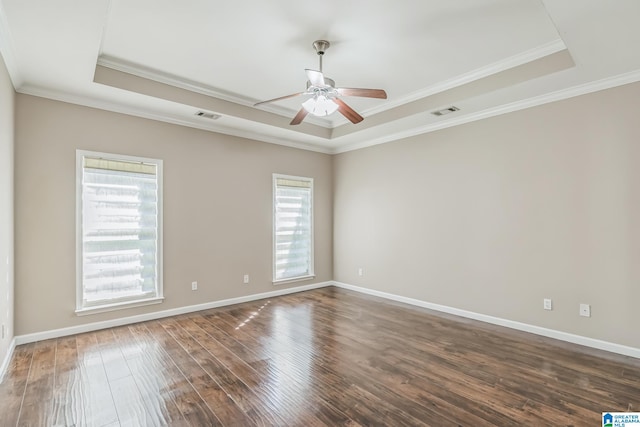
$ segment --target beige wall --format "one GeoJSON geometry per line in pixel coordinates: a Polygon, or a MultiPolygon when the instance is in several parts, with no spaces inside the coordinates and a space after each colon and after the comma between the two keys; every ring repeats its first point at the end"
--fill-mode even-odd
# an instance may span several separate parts
{"type": "Polygon", "coordinates": [[[334,279],[345,283],[497,317],[639,348],[638,315],[640,292],[640,84],[632,84],[403,140],[339,155],[334,158],[334,279]],[[592,304],[592,318],[578,317],[579,302],[592,304]],[[553,298],[554,311],[543,311],[543,298],[553,298]],[[361,267],[364,274],[359,277],[356,270],[361,267]]]}
{"type": "MultiPolygon", "coordinates": [[[[640,298],[640,127],[637,116],[640,84],[633,84],[333,157],[22,95],[16,97],[15,196],[15,314],[16,335],[31,333],[281,289],[271,285],[271,176],[273,172],[314,177],[315,181],[316,283],[334,279],[338,281],[488,315],[640,348],[636,305],[640,298]],[[75,316],[75,152],[76,148],[161,158],[165,165],[164,258],[165,304],[81,317],[75,316]],[[592,318],[578,317],[578,303],[592,304],[592,318]],[[554,311],[543,311],[542,298],[553,298],[554,311]],[[241,283],[244,273],[252,275],[249,287],[241,283]],[[192,293],[189,283],[196,279],[201,289],[192,293]]],[[[8,169],[1,169],[2,196],[11,195],[11,135],[13,89],[3,73],[0,147],[8,169]]],[[[11,210],[3,203],[1,226],[11,234],[11,210]]],[[[10,239],[3,236],[2,243],[10,252],[10,239]]]]}
{"type": "Polygon", "coordinates": [[[15,93],[4,62],[0,55],[0,325],[4,325],[6,331],[4,338],[0,338],[0,366],[4,360],[10,347],[14,334],[14,316],[13,312],[14,302],[14,283],[13,279],[14,249],[13,237],[14,233],[13,226],[14,207],[13,188],[14,179],[13,175],[14,157],[14,105],[15,93]]]}
{"type": "Polygon", "coordinates": [[[19,94],[16,100],[16,195],[16,335],[20,335],[220,300],[331,280],[332,274],[332,158],[327,155],[223,135],[19,94]],[[75,149],[91,150],[164,159],[164,286],[165,302],[158,305],[79,317],[75,315],[75,149]],[[313,177],[315,200],[315,280],[277,286],[271,284],[272,236],[272,172],[313,177]],[[250,274],[251,284],[242,285],[243,274],[250,274]],[[191,281],[198,281],[199,291],[191,292],[191,281]]]}

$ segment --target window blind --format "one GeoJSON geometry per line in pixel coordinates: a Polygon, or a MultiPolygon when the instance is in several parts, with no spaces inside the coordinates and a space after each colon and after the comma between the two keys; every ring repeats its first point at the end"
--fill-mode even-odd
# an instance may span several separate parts
{"type": "Polygon", "coordinates": [[[85,157],[83,162],[82,177],[82,267],[83,307],[106,304],[157,296],[158,292],[158,192],[157,165],[109,159],[85,157]]]}
{"type": "Polygon", "coordinates": [[[313,275],[312,193],[312,180],[307,178],[279,177],[275,176],[274,205],[274,281],[284,280],[313,275]]]}

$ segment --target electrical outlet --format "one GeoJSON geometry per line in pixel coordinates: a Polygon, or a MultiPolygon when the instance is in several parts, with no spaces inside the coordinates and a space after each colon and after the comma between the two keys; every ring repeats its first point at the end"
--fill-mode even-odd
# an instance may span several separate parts
{"type": "Polygon", "coordinates": [[[191,284],[191,287],[192,291],[196,291],[198,289],[198,285],[197,281],[193,281],[191,284]]]}
{"type": "Polygon", "coordinates": [[[579,315],[585,317],[590,317],[591,315],[591,309],[589,304],[580,304],[579,315]]]}
{"type": "Polygon", "coordinates": [[[249,275],[247,274],[245,274],[243,278],[243,283],[245,284],[249,284],[249,275]]]}
{"type": "Polygon", "coordinates": [[[550,299],[544,299],[543,302],[543,308],[546,310],[552,310],[552,300],[550,299]]]}
{"type": "Polygon", "coordinates": [[[358,276],[361,276],[359,277],[363,276],[363,268],[358,268],[358,276]]]}

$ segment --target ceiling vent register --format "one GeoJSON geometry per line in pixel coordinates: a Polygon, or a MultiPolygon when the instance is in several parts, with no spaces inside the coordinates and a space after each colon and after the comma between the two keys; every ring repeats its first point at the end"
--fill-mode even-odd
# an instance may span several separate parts
{"type": "Polygon", "coordinates": [[[454,112],[459,111],[459,108],[455,107],[456,106],[452,106],[447,108],[431,112],[431,114],[435,115],[436,116],[441,116],[449,114],[454,112]]]}
{"type": "Polygon", "coordinates": [[[208,112],[200,111],[196,112],[195,115],[199,117],[203,117],[208,119],[215,120],[219,119],[222,116],[220,115],[208,112]]]}

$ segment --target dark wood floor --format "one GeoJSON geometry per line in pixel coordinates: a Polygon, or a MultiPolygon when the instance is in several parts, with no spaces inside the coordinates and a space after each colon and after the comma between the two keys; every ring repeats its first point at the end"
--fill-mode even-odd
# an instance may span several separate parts
{"type": "Polygon", "coordinates": [[[469,426],[550,425],[601,426],[601,411],[640,411],[640,361],[502,328],[443,315],[332,287],[106,330],[18,346],[0,390],[0,426],[212,426],[216,425],[239,426],[268,425],[287,426],[346,425],[350,426],[459,425],[469,426]]]}

